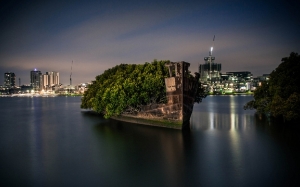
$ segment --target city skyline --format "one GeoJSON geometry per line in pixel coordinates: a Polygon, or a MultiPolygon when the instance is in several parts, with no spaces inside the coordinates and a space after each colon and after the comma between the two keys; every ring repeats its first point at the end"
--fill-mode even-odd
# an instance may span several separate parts
{"type": "MultiPolygon", "coordinates": [[[[107,69],[122,63],[128,64],[150,62],[154,60],[186,61],[190,63],[192,72],[198,71],[198,66],[204,63],[204,57],[208,56],[209,49],[214,45],[215,63],[222,64],[222,73],[229,71],[250,71],[255,76],[271,73],[281,62],[281,58],[286,57],[292,52],[299,52],[300,44],[298,32],[300,28],[299,4],[295,1],[229,1],[186,1],[182,2],[178,1],[112,1],[108,2],[98,1],[74,1],[70,2],[48,1],[39,2],[35,1],[1,1],[0,6],[0,24],[4,27],[0,31],[0,73],[14,72],[18,81],[20,77],[23,85],[31,82],[29,72],[35,68],[42,71],[43,73],[50,70],[60,72],[60,82],[65,85],[69,84],[72,63],[72,85],[93,80],[107,69]],[[215,42],[212,41],[215,34],[215,42]]],[[[1,75],[0,83],[3,84],[4,80],[1,75]]]]}
{"type": "Polygon", "coordinates": [[[44,72],[36,68],[35,68],[31,70],[30,71],[29,77],[30,82],[28,83],[22,83],[22,79],[21,78],[16,76],[14,72],[13,71],[9,72],[5,72],[4,75],[4,82],[2,85],[0,82],[0,85],[5,86],[6,86],[6,74],[14,74],[16,80],[17,77],[18,83],[17,81],[15,84],[15,86],[19,86],[19,82],[20,82],[20,86],[23,85],[28,85],[32,84],[32,72],[40,72],[42,76],[43,85],[50,86],[54,85],[58,85],[60,84],[59,77],[59,72],[55,71],[49,71],[44,72]],[[20,80],[18,79],[20,78],[20,80]]]}

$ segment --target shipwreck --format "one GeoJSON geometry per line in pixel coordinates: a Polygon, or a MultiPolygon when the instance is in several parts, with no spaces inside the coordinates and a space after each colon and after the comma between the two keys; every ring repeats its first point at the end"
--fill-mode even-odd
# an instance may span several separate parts
{"type": "Polygon", "coordinates": [[[138,112],[130,114],[122,114],[118,116],[112,117],[113,119],[135,123],[147,125],[156,126],[179,129],[183,130],[190,129],[190,118],[192,113],[198,86],[199,86],[199,80],[200,76],[199,73],[195,73],[195,77],[191,75],[188,70],[190,64],[187,62],[181,61],[183,62],[170,62],[165,65],[168,67],[169,73],[169,77],[165,78],[166,96],[167,102],[163,104],[151,104],[142,106],[138,112]]]}

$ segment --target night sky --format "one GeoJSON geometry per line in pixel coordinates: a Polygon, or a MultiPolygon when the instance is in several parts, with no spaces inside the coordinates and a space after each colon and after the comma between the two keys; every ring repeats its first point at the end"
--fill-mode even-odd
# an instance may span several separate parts
{"type": "Polygon", "coordinates": [[[17,79],[21,77],[21,84],[28,84],[30,80],[30,71],[36,68],[44,73],[48,71],[58,71],[60,75],[60,82],[65,85],[69,84],[69,80],[72,60],[73,64],[72,83],[76,84],[90,81],[107,69],[122,63],[128,64],[150,62],[154,60],[186,61],[191,63],[191,71],[196,73],[198,65],[204,63],[203,58],[208,55],[211,45],[215,47],[212,55],[216,57],[215,63],[222,63],[222,72],[233,71],[250,71],[255,76],[271,73],[281,62],[282,57],[287,57],[292,52],[300,52],[300,4],[295,1],[255,1],[224,1],[220,0],[192,1],[187,0],[183,1],[144,1],[140,0],[134,1],[62,1],[21,1],[5,0],[0,2],[0,85],[3,85],[5,72],[15,72],[17,79]],[[215,42],[212,41],[215,34],[215,42]]]}

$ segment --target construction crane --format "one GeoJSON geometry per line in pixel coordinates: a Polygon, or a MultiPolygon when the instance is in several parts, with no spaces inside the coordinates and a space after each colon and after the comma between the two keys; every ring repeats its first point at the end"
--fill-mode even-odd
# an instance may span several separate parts
{"type": "Polygon", "coordinates": [[[215,34],[213,38],[213,43],[211,49],[211,54],[212,56],[213,46],[214,46],[215,34]]]}
{"type": "Polygon", "coordinates": [[[73,60],[72,61],[71,67],[70,80],[70,87],[72,84],[72,77],[71,79],[72,74],[72,70],[73,60]]]}

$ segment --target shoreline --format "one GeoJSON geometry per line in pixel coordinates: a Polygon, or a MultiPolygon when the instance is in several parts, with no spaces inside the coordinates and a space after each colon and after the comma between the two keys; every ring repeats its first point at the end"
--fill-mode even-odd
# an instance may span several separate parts
{"type": "Polygon", "coordinates": [[[65,97],[77,97],[77,96],[81,97],[84,95],[78,94],[10,94],[8,95],[0,95],[0,97],[60,97],[64,96],[65,97]]]}
{"type": "Polygon", "coordinates": [[[233,96],[238,95],[243,95],[248,96],[246,95],[253,96],[254,94],[254,92],[249,92],[251,93],[247,92],[240,93],[234,92],[236,93],[208,93],[207,96],[214,95],[226,96],[230,96],[235,95],[233,96]]]}

